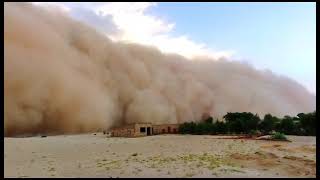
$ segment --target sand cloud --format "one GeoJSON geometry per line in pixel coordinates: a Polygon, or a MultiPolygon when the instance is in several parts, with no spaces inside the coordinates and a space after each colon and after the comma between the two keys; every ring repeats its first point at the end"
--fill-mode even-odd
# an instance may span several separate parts
{"type": "Polygon", "coordinates": [[[215,117],[220,117],[228,111],[249,111],[263,115],[268,112],[276,115],[295,114],[301,112],[307,112],[315,110],[315,96],[309,93],[303,86],[288,78],[279,76],[269,71],[259,71],[247,64],[220,59],[216,60],[211,57],[195,59],[191,61],[182,56],[174,54],[165,54],[153,47],[111,41],[105,34],[69,17],[69,13],[39,7],[24,3],[5,3],[4,16],[4,114],[5,135],[10,136],[29,133],[68,133],[89,132],[108,128],[125,123],[139,122],[166,123],[177,123],[200,120],[204,113],[209,113],[215,117]]]}

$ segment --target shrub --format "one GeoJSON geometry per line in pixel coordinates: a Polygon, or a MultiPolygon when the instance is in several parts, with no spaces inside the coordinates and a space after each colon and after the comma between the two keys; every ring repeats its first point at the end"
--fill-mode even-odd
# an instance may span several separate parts
{"type": "Polygon", "coordinates": [[[216,123],[214,125],[216,132],[216,133],[220,133],[223,134],[227,133],[227,126],[224,122],[218,121],[216,121],[216,123]]]}
{"type": "Polygon", "coordinates": [[[259,130],[250,130],[249,135],[252,136],[258,136],[262,134],[259,130]]]}
{"type": "Polygon", "coordinates": [[[286,138],[285,134],[278,132],[274,133],[272,136],[271,134],[271,139],[276,140],[287,140],[287,136],[286,138]]]}
{"type": "Polygon", "coordinates": [[[182,134],[194,134],[195,132],[196,127],[196,123],[192,122],[186,122],[182,124],[179,126],[179,132],[182,134]]]}

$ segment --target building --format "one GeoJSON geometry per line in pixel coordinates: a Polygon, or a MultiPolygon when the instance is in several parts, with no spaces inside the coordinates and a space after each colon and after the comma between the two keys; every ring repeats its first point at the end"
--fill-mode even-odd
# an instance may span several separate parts
{"type": "Polygon", "coordinates": [[[136,124],[131,124],[124,126],[116,128],[111,129],[111,136],[114,137],[139,137],[153,135],[160,134],[164,134],[177,133],[179,125],[177,124],[167,124],[157,125],[153,125],[150,123],[134,123],[136,124]]]}

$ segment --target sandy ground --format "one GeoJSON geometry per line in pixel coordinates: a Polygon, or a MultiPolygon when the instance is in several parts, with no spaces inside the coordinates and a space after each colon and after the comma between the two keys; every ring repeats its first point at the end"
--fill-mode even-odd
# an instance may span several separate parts
{"type": "Polygon", "coordinates": [[[11,177],[316,177],[316,137],[306,137],[288,136],[292,142],[285,142],[254,140],[228,139],[218,139],[222,136],[162,135],[137,138],[109,138],[101,133],[95,134],[59,136],[16,138],[4,138],[4,177],[11,177]]]}

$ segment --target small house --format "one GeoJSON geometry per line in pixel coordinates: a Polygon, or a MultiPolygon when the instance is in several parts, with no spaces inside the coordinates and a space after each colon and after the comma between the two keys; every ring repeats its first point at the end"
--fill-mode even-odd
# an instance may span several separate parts
{"type": "Polygon", "coordinates": [[[153,125],[150,123],[137,123],[133,124],[129,124],[121,127],[111,129],[111,136],[114,137],[138,137],[154,135],[159,134],[170,134],[177,133],[179,125],[177,124],[169,124],[153,125]]]}

